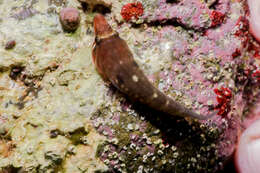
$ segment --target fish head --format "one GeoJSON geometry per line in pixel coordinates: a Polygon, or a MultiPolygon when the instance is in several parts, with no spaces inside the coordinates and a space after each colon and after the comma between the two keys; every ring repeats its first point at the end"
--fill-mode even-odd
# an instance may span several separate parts
{"type": "Polygon", "coordinates": [[[93,23],[94,29],[96,40],[101,40],[99,39],[107,38],[116,33],[108,23],[104,16],[102,14],[98,14],[94,16],[93,23]]]}

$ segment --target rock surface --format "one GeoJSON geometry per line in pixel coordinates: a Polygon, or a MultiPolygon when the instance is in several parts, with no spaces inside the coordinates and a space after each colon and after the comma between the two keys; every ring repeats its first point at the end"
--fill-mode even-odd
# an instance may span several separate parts
{"type": "Polygon", "coordinates": [[[241,120],[245,118],[259,96],[259,81],[256,74],[259,69],[258,50],[259,45],[249,36],[246,7],[242,2],[225,0],[216,1],[186,0],[175,1],[157,0],[141,0],[144,12],[142,16],[125,22],[121,15],[121,8],[131,1],[91,1],[92,10],[85,10],[82,6],[82,2],[71,0],[29,1],[22,0],[12,1],[2,0],[0,4],[0,41],[2,45],[0,51],[0,170],[5,171],[46,172],[161,172],[215,172],[222,169],[234,151],[241,128],[241,120]],[[168,118],[161,113],[152,111],[140,105],[133,105],[112,87],[107,86],[97,73],[92,62],[91,50],[94,36],[91,24],[95,12],[103,12],[101,8],[93,8],[96,4],[112,10],[105,16],[112,26],[128,44],[138,64],[156,87],[182,104],[203,114],[210,114],[214,109],[228,108],[223,112],[209,120],[200,122],[187,119],[174,120],[168,118]],[[73,7],[79,10],[81,18],[79,27],[75,33],[63,33],[59,18],[59,11],[66,7],[73,7]],[[222,87],[230,90],[231,98],[217,101],[216,87],[221,91],[222,87]],[[5,50],[4,46],[6,42],[14,38],[18,44],[12,50],[5,50]]]}

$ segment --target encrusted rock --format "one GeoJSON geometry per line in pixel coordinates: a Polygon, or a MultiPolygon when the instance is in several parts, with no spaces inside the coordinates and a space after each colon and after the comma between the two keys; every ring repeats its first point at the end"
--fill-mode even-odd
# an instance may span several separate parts
{"type": "Polygon", "coordinates": [[[65,8],[61,10],[60,15],[60,21],[62,25],[63,30],[67,32],[74,32],[78,27],[80,23],[80,15],[78,10],[74,8],[70,7],[66,8],[65,8]]]}

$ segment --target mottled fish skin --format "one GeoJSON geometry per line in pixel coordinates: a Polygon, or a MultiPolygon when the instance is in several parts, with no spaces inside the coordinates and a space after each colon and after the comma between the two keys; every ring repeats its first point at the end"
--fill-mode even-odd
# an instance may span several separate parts
{"type": "Polygon", "coordinates": [[[93,45],[92,55],[93,57],[93,61],[95,65],[97,70],[104,80],[111,83],[119,90],[126,95],[127,95],[130,100],[139,102],[146,105],[155,110],[161,111],[165,113],[169,114],[173,116],[188,117],[199,119],[207,119],[212,116],[203,116],[196,113],[188,109],[180,104],[176,102],[171,98],[167,96],[163,93],[153,86],[134,60],[133,55],[125,41],[120,38],[117,32],[113,31],[109,24],[107,22],[103,15],[97,14],[94,18],[95,41],[93,45]]]}

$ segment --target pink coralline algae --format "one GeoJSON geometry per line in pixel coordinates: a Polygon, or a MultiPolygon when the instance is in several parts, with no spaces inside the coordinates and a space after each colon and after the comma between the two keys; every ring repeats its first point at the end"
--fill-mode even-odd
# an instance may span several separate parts
{"type": "Polygon", "coordinates": [[[37,13],[37,11],[31,8],[24,8],[26,7],[23,8],[15,13],[15,14],[12,15],[12,17],[18,20],[24,20],[30,17],[31,17],[37,13]]]}
{"type": "Polygon", "coordinates": [[[136,19],[137,19],[141,16],[143,15],[143,10],[144,12],[143,5],[139,2],[135,2],[137,3],[129,3],[123,6],[121,10],[121,14],[124,19],[124,20],[128,21],[132,19],[134,17],[136,19]]]}
{"type": "Polygon", "coordinates": [[[175,3],[170,3],[166,0],[158,0],[157,4],[154,5],[152,10],[147,13],[143,17],[143,19],[148,21],[155,22],[161,22],[163,23],[168,21],[170,22],[175,21],[181,25],[187,28],[191,28],[195,30],[200,30],[209,28],[214,27],[218,25],[223,23],[225,17],[230,7],[230,0],[220,0],[213,4],[214,9],[208,6],[204,1],[196,0],[186,0],[178,1],[175,3]]]}
{"type": "MultiPolygon", "coordinates": [[[[149,24],[142,34],[149,40],[137,45],[135,50],[137,54],[144,55],[143,52],[149,52],[151,48],[161,53],[161,59],[171,57],[170,62],[159,62],[167,66],[154,73],[149,74],[151,80],[155,86],[168,95],[203,114],[207,115],[213,112],[213,107],[219,114],[211,119],[213,120],[200,122],[197,129],[193,123],[185,126],[186,120],[178,121],[174,124],[167,119],[154,119],[153,114],[148,111],[132,113],[135,107],[123,105],[123,114],[119,114],[118,120],[116,120],[117,126],[106,123],[100,125],[111,128],[115,136],[110,136],[109,130],[99,131],[113,141],[118,138],[117,149],[112,151],[103,148],[100,157],[112,169],[119,170],[125,168],[115,168],[115,159],[108,156],[116,152],[120,158],[131,158],[124,162],[127,168],[126,172],[137,172],[141,160],[145,170],[152,168],[151,172],[166,172],[160,163],[162,156],[167,161],[165,165],[169,166],[169,172],[174,172],[176,165],[181,165],[181,172],[214,172],[213,167],[219,168],[220,162],[224,163],[234,152],[240,128],[241,117],[247,108],[247,101],[244,97],[255,82],[258,77],[256,69],[251,67],[249,58],[243,58],[250,42],[247,17],[240,2],[227,0],[217,0],[212,6],[208,6],[205,1],[195,0],[169,1],[163,0],[145,1],[144,8],[148,10],[138,18],[149,24]],[[206,151],[204,157],[201,149],[208,147],[204,144],[193,142],[201,140],[193,135],[203,136],[208,127],[216,131],[212,140],[202,139],[208,142],[213,141],[214,145],[213,152],[206,151]],[[187,168],[185,161],[188,155],[196,158],[197,153],[200,157],[194,167],[187,168]],[[209,158],[208,153],[217,153],[211,166],[206,167],[208,160],[202,161],[202,157],[209,158]],[[172,163],[171,157],[181,150],[181,156],[172,163]],[[198,152],[188,149],[186,144],[198,146],[198,152]],[[231,88],[220,87],[212,92],[215,87],[222,86],[223,83],[231,88]],[[235,80],[239,77],[237,70],[241,71],[242,80],[235,80]],[[151,127],[160,128],[159,132],[151,127]],[[251,81],[254,71],[254,82],[251,81]],[[247,82],[249,87],[244,87],[247,82]],[[150,157],[151,152],[154,156],[150,157]],[[199,165],[200,169],[195,168],[199,165]],[[248,68],[248,71],[243,71],[248,68]]],[[[107,113],[104,121],[112,119],[110,114],[107,113]]],[[[258,49],[253,49],[247,56],[253,55],[258,49]]],[[[118,30],[123,30],[122,26],[118,26],[118,30]]],[[[135,19],[135,15],[128,19],[135,19]]]]}
{"type": "Polygon", "coordinates": [[[230,89],[228,88],[221,87],[221,89],[215,88],[214,91],[215,92],[217,96],[217,100],[218,104],[215,108],[217,110],[219,110],[218,115],[222,116],[223,117],[227,115],[229,113],[230,109],[230,105],[232,94],[230,89]]]}

